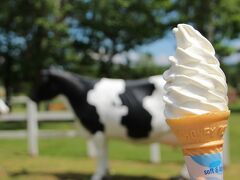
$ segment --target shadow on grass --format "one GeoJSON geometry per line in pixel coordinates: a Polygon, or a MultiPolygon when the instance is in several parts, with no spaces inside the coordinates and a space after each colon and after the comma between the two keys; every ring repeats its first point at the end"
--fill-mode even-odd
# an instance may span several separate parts
{"type": "MultiPolygon", "coordinates": [[[[25,170],[21,170],[23,171],[13,173],[9,173],[10,178],[14,178],[12,179],[18,178],[22,176],[35,176],[33,175],[40,176],[48,176],[46,175],[54,176],[59,180],[90,180],[91,174],[83,173],[66,172],[60,173],[54,173],[36,172],[30,172],[25,170]]],[[[138,176],[120,175],[111,175],[108,177],[103,179],[106,180],[169,180],[165,178],[157,178],[146,176],[138,176]]],[[[172,180],[179,179],[177,178],[169,178],[172,180]]]]}

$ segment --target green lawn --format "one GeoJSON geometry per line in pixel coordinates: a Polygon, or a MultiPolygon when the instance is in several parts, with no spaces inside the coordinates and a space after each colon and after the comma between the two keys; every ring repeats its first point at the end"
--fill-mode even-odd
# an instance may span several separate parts
{"type": "MultiPolygon", "coordinates": [[[[26,140],[22,139],[6,140],[0,140],[0,179],[34,180],[79,179],[89,179],[90,175],[94,170],[95,165],[95,161],[86,157],[86,148],[85,141],[80,138],[70,138],[52,139],[40,139],[40,156],[36,158],[32,158],[27,155],[27,145],[26,140]]],[[[111,173],[113,179],[123,179],[146,180],[165,179],[177,175],[181,167],[183,161],[181,151],[177,148],[169,147],[162,145],[161,147],[162,163],[157,165],[149,163],[149,145],[136,145],[116,140],[112,140],[109,145],[111,173]]],[[[240,142],[238,138],[240,137],[240,113],[232,113],[229,126],[230,128],[230,141],[231,165],[225,169],[225,178],[230,180],[239,179],[240,175],[240,142]]],[[[73,127],[73,123],[41,123],[40,128],[45,129],[51,128],[58,129],[68,129],[73,127]]],[[[11,129],[16,127],[17,123],[0,123],[0,129],[11,129]]],[[[21,124],[19,128],[24,128],[26,124],[21,124]]]]}

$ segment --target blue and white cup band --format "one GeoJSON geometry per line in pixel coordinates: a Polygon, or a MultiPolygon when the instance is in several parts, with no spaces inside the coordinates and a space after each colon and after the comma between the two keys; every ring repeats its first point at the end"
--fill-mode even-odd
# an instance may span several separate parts
{"type": "Polygon", "coordinates": [[[190,175],[190,179],[193,180],[223,180],[223,156],[222,152],[218,153],[211,154],[207,154],[194,156],[185,156],[185,161],[190,175]]]}

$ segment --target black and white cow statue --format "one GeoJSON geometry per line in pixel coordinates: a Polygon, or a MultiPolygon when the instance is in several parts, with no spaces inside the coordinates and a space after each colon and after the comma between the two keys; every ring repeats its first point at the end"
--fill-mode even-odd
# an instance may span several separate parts
{"type": "Polygon", "coordinates": [[[79,119],[82,126],[85,137],[91,138],[97,149],[97,167],[95,173],[92,177],[92,180],[100,180],[107,175],[108,169],[107,138],[119,138],[129,140],[136,142],[147,142],[145,143],[159,142],[171,145],[178,145],[178,143],[165,121],[164,112],[164,103],[162,99],[164,93],[163,88],[165,82],[161,76],[153,76],[146,79],[136,80],[110,79],[106,78],[96,79],[92,79],[63,71],[54,69],[42,71],[40,79],[33,92],[32,99],[37,102],[55,97],[57,95],[62,94],[66,96],[74,111],[79,119]]]}

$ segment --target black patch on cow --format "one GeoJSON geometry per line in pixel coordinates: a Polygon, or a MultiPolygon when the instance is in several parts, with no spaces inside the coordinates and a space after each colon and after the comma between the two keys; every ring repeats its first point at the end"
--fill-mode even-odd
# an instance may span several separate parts
{"type": "Polygon", "coordinates": [[[87,92],[92,89],[93,89],[94,85],[99,81],[84,78],[80,76],[75,76],[76,79],[74,80],[75,86],[71,88],[73,88],[69,98],[71,104],[76,114],[79,118],[81,122],[82,125],[89,131],[93,134],[94,134],[99,131],[104,131],[104,125],[100,122],[98,114],[96,110],[96,107],[92,105],[87,102],[87,92]]]}
{"type": "Polygon", "coordinates": [[[94,134],[99,131],[104,131],[104,125],[100,122],[99,117],[96,111],[96,109],[95,107],[91,105],[86,103],[86,105],[82,106],[76,106],[76,110],[74,107],[75,114],[76,113],[80,120],[82,125],[89,131],[93,134],[94,134]]]}
{"type": "Polygon", "coordinates": [[[128,108],[128,114],[122,118],[121,123],[123,125],[127,128],[127,132],[129,137],[136,138],[146,138],[148,137],[151,130],[151,121],[152,117],[143,107],[143,98],[152,94],[155,89],[155,86],[147,80],[141,80],[137,81],[126,81],[126,88],[124,93],[120,94],[120,97],[124,106],[125,104],[128,108]]]}

